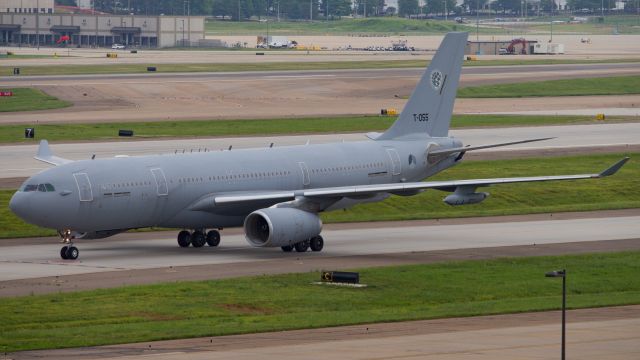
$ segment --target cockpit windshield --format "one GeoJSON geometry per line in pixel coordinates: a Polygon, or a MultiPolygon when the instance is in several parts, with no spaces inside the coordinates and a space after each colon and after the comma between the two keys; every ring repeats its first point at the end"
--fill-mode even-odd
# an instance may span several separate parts
{"type": "Polygon", "coordinates": [[[48,183],[44,184],[26,184],[22,190],[24,192],[55,192],[55,188],[52,184],[48,183]]]}

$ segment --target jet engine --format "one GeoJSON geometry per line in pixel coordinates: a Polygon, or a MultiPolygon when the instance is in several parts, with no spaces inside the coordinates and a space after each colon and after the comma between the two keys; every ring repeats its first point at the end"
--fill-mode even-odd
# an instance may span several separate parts
{"type": "Polygon", "coordinates": [[[293,208],[268,208],[258,210],[248,215],[243,223],[247,241],[253,246],[258,247],[278,247],[292,245],[319,235],[322,229],[322,222],[317,214],[293,208]]]}
{"type": "Polygon", "coordinates": [[[456,192],[444,198],[444,202],[449,205],[455,206],[456,205],[463,205],[479,203],[486,199],[490,194],[485,192],[459,193],[456,192]]]}

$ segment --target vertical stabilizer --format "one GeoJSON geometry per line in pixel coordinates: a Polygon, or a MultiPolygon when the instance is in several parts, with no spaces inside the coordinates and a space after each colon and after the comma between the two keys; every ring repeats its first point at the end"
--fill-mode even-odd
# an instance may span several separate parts
{"type": "Polygon", "coordinates": [[[428,67],[413,92],[399,117],[389,129],[375,140],[389,140],[413,134],[424,134],[433,137],[447,137],[461,70],[468,33],[454,32],[446,35],[428,67]]]}

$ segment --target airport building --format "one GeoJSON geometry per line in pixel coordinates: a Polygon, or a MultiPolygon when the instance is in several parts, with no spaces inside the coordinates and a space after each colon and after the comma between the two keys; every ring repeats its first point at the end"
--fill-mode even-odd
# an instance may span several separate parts
{"type": "Polygon", "coordinates": [[[55,12],[54,4],[54,0],[0,0],[0,12],[29,14],[32,13],[44,13],[51,14],[55,12]]]}
{"type": "MultiPolygon", "coordinates": [[[[130,47],[151,48],[156,48],[180,46],[197,46],[204,37],[205,32],[204,17],[192,16],[158,16],[71,14],[52,13],[6,12],[6,8],[0,8],[0,44],[18,46],[65,46],[88,47],[110,47],[114,44],[122,44],[130,47]]],[[[45,0],[39,0],[41,4],[45,0]]]]}

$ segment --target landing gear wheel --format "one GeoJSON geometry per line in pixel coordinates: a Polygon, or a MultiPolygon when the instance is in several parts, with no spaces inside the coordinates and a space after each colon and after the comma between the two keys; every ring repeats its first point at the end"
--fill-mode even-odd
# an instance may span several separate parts
{"type": "Polygon", "coordinates": [[[309,240],[306,240],[295,244],[294,246],[296,251],[301,253],[306,252],[309,248],[309,240]]]}
{"type": "Polygon", "coordinates": [[[67,260],[68,258],[67,256],[68,246],[63,246],[60,251],[60,255],[62,259],[67,260]]]}
{"type": "Polygon", "coordinates": [[[69,246],[66,254],[67,259],[71,260],[75,260],[78,258],[79,254],[79,250],[74,246],[69,246]]]}
{"type": "Polygon", "coordinates": [[[181,247],[185,248],[189,246],[191,242],[191,235],[189,231],[184,230],[180,232],[179,232],[177,240],[180,247],[181,247]]]}
{"type": "Polygon", "coordinates": [[[311,238],[309,242],[310,242],[310,247],[312,251],[317,252],[322,251],[324,243],[322,236],[318,236],[311,238]]]}
{"type": "Polygon", "coordinates": [[[219,245],[221,236],[220,237],[220,233],[216,230],[212,230],[207,233],[206,239],[206,243],[210,246],[212,247],[216,247],[219,245]]]}
{"type": "Polygon", "coordinates": [[[288,246],[282,246],[281,248],[283,252],[292,252],[294,248],[294,246],[290,245],[286,245],[288,246]]]}
{"type": "Polygon", "coordinates": [[[206,241],[204,233],[200,231],[195,231],[191,236],[191,243],[193,247],[198,248],[203,247],[206,243],[206,241]]]}

